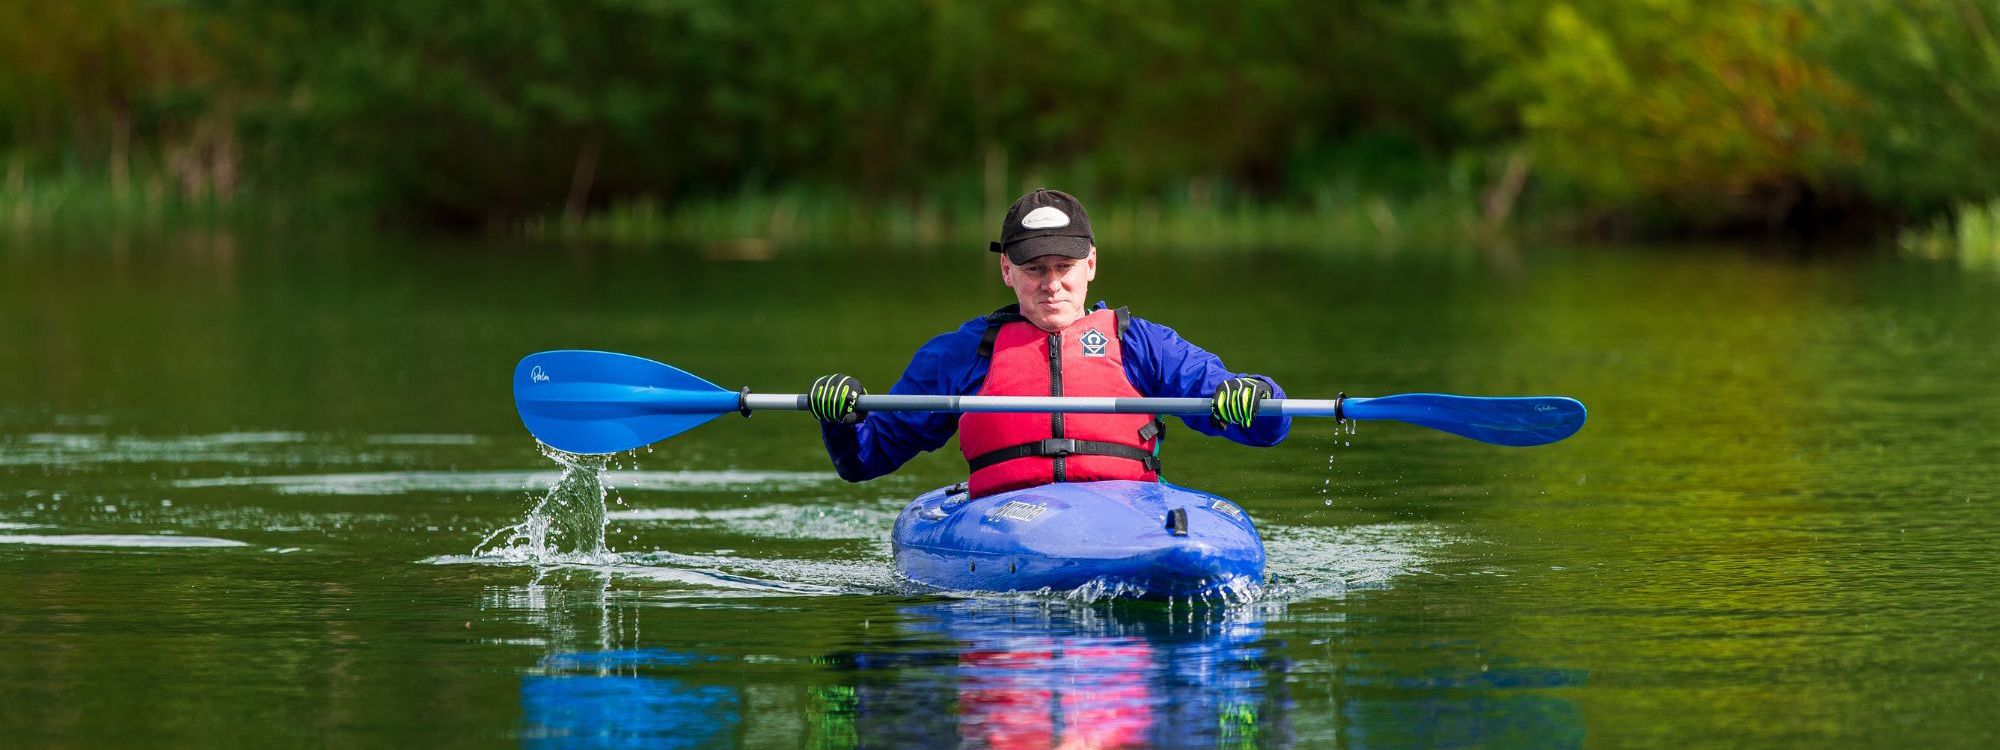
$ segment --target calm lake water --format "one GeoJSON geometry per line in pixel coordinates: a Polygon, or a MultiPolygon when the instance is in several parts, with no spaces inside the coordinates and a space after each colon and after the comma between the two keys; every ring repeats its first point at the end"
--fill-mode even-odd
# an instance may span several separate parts
{"type": "Polygon", "coordinates": [[[1573,395],[1592,409],[1583,432],[1551,447],[1503,449],[1405,425],[1299,420],[1288,443],[1260,451],[1173,430],[1166,475],[1240,501],[1266,534],[1274,581],[1249,605],[1200,607],[1043,597],[953,598],[912,595],[893,579],[887,530],[907,498],[962,477],[955,446],[866,485],[836,480],[807,416],[729,417],[614,462],[603,554],[535,553],[506,534],[539,504],[560,528],[597,512],[589,491],[549,490],[561,472],[516,422],[508,387],[514,362],[542,348],[599,348],[652,356],[728,386],[789,393],[836,369],[885,390],[923,339],[1010,300],[983,249],[784,252],[755,263],[684,250],[610,251],[439,242],[176,235],[112,240],[0,238],[0,744],[12,747],[1141,747],[1994,747],[2000,725],[2000,277],[1940,264],[1867,257],[1814,259],[1719,248],[1523,249],[1509,253],[1305,249],[1196,258],[1108,247],[1092,294],[1174,327],[1238,368],[1274,375],[1296,397],[1417,392],[1573,395]]]}

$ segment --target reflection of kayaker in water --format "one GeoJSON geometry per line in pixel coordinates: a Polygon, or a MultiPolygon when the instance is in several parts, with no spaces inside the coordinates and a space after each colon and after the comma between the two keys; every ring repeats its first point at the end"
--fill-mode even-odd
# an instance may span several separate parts
{"type": "MultiPolygon", "coordinates": [[[[1019,302],[931,339],[918,350],[890,394],[1213,398],[1212,414],[1181,417],[1192,429],[1252,446],[1274,446],[1288,434],[1290,417],[1254,417],[1264,398],[1284,398],[1283,391],[1268,377],[1230,372],[1218,357],[1184,340],[1172,329],[1099,304],[1086,310],[1086,290],[1097,271],[1097,252],[1087,215],[1073,196],[1055,190],[1036,190],[1015,201],[991,250],[1000,254],[1001,281],[1013,290],[1019,302]]],[[[1158,447],[1164,425],[1157,416],[1140,414],[1017,414],[906,412],[858,413],[857,398],[865,393],[857,378],[835,373],[816,380],[808,394],[812,413],[822,421],[822,437],[840,477],[858,482],[888,474],[919,453],[941,448],[956,431],[971,469],[970,489],[974,497],[1050,483],[1121,479],[1155,481],[1159,478],[1158,447]]]]}
{"type": "Polygon", "coordinates": [[[805,747],[1131,748],[1198,748],[1288,746],[1292,737],[1287,674],[1290,662],[1269,652],[1263,626],[1254,612],[1212,610],[1190,617],[1150,608],[1052,606],[1036,602],[947,599],[905,605],[891,626],[898,635],[865,651],[834,654],[822,660],[845,690],[845,699],[821,701],[826,736],[847,738],[845,742],[805,743],[805,747]]]}
{"type": "Polygon", "coordinates": [[[1149,746],[1149,734],[1154,728],[1153,706],[1157,704],[1146,678],[1155,667],[1152,649],[1145,641],[1104,639],[1100,642],[1050,643],[1048,648],[1033,650],[966,650],[959,658],[960,737],[962,744],[1008,750],[1019,748],[1117,748],[1149,746]]]}

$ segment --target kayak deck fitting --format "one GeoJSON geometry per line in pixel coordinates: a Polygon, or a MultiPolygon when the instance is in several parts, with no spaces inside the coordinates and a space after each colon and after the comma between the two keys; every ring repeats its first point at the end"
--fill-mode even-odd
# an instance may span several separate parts
{"type": "Polygon", "coordinates": [[[1050,484],[971,499],[962,484],[934,490],[915,499],[897,518],[892,539],[898,572],[910,581],[935,589],[996,592],[1064,591],[1099,585],[1108,593],[1147,599],[1204,598],[1240,592],[1262,583],[1266,555],[1258,532],[1242,508],[1219,496],[1166,483],[1121,480],[1050,484]]]}

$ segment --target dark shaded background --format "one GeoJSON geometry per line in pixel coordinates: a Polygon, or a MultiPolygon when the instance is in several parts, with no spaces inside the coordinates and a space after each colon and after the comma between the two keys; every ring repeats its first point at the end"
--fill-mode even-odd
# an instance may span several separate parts
{"type": "Polygon", "coordinates": [[[694,206],[792,206],[807,222],[856,213],[948,222],[993,214],[1026,185],[1059,184],[1102,205],[1168,212],[1248,205],[1310,215],[1336,206],[1365,211],[1381,235],[1402,210],[1488,230],[1522,223],[1592,233],[1854,234],[1960,213],[1999,194],[2000,6],[1990,0],[1850,1],[1813,0],[1172,2],[556,0],[261,2],[230,0],[0,1],[0,192],[18,224],[79,213],[79,203],[147,201],[173,209],[254,204],[260,212],[471,229],[618,214],[674,216],[694,206]]]}

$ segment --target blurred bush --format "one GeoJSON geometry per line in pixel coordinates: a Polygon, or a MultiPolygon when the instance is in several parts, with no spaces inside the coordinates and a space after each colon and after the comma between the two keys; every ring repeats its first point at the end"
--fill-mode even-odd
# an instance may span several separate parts
{"type": "Polygon", "coordinates": [[[1101,203],[1199,211],[1244,204],[1325,214],[1328,200],[1380,205],[1453,205],[1489,228],[1530,210],[1663,228],[1772,230],[1846,210],[1923,217],[1995,196],[2000,68],[1993,0],[1574,0],[1070,1],[483,0],[453,3],[358,0],[274,4],[239,0],[0,0],[0,156],[13,183],[98,174],[111,189],[225,200],[247,189],[424,225],[480,228],[600,214],[608,207],[706,205],[805,193],[930,216],[942,206],[998,208],[1027,185],[1060,184],[1101,203]]]}
{"type": "Polygon", "coordinates": [[[1542,166],[1570,190],[1572,203],[1609,208],[1636,207],[1674,221],[1699,223],[1751,219],[1780,224],[1810,191],[1827,187],[1827,170],[1859,153],[1838,115],[1855,96],[1823,63],[1802,53],[1813,22],[1803,10],[1785,3],[1732,0],[1660,0],[1653,2],[1586,3],[1480,0],[1456,5],[1452,11],[1469,54],[1492,70],[1481,93],[1482,103],[1510,118],[1542,166]]]}
{"type": "Polygon", "coordinates": [[[1810,48],[1860,94],[1839,114],[1862,142],[1861,157],[1843,163],[1837,177],[1854,182],[1875,200],[1919,213],[1934,213],[1956,202],[1980,202],[2000,196],[2000,3],[1976,0],[1817,0],[1807,5],[1822,30],[1810,48]]]}

